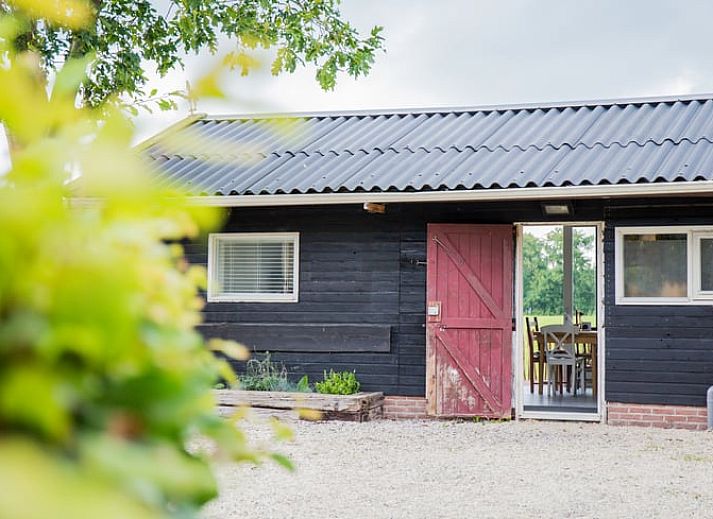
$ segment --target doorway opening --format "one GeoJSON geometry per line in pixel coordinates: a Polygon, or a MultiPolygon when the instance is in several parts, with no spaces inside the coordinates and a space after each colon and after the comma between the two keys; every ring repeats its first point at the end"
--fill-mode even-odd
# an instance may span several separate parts
{"type": "Polygon", "coordinates": [[[568,224],[554,225],[518,225],[519,249],[518,259],[519,287],[518,337],[516,351],[518,411],[522,416],[591,419],[599,417],[602,380],[601,372],[603,343],[600,327],[601,315],[599,305],[601,286],[600,245],[600,226],[596,224],[568,224]]]}

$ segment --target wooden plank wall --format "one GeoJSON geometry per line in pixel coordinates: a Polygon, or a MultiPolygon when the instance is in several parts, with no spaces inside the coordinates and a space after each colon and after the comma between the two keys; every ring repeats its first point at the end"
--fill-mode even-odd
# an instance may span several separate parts
{"type": "MultiPolygon", "coordinates": [[[[421,396],[425,395],[425,334],[426,224],[430,222],[509,223],[516,221],[542,219],[542,212],[539,203],[513,204],[388,204],[386,214],[367,214],[360,205],[237,209],[231,211],[223,232],[300,232],[300,293],[298,303],[208,303],[204,310],[205,323],[228,330],[231,325],[250,325],[250,335],[254,337],[255,325],[264,325],[271,337],[275,337],[274,325],[361,325],[388,326],[390,330],[389,351],[369,351],[344,344],[341,351],[314,351],[337,349],[333,347],[299,347],[292,334],[285,333],[283,346],[271,350],[274,359],[284,362],[295,379],[306,373],[313,379],[321,377],[323,370],[356,370],[364,391],[381,391],[390,395],[421,396]]],[[[190,262],[205,264],[207,260],[207,243],[188,244],[186,250],[190,262]]],[[[599,204],[581,203],[577,212],[589,218],[600,214],[599,204]]],[[[227,337],[240,340],[236,327],[227,337]]],[[[214,327],[207,335],[216,336],[214,327]]]]}
{"type": "Polygon", "coordinates": [[[704,406],[706,402],[706,389],[713,384],[713,305],[672,305],[668,306],[648,305],[635,306],[615,304],[614,230],[616,226],[677,225],[713,225],[713,202],[701,199],[690,199],[685,201],[621,202],[611,203],[606,212],[605,251],[606,355],[606,400],[616,402],[704,406]]]}
{"type": "MultiPolygon", "coordinates": [[[[425,260],[425,254],[416,254],[424,245],[424,238],[410,226],[403,226],[398,215],[370,215],[357,206],[341,207],[233,210],[224,232],[259,232],[300,231],[300,260],[299,303],[208,303],[203,311],[206,324],[235,325],[250,325],[250,337],[262,326],[275,342],[279,324],[285,332],[280,345],[271,349],[274,359],[285,363],[294,379],[306,374],[313,380],[321,377],[323,370],[356,370],[364,391],[382,391],[388,394],[423,395],[425,340],[423,336],[425,277],[425,266],[407,263],[412,253],[425,260]],[[364,347],[363,334],[353,336],[357,339],[339,344],[300,347],[299,325],[320,329],[325,325],[340,327],[343,332],[354,333],[361,328],[380,339],[373,348],[364,347]],[[384,329],[388,335],[384,340],[384,329]]],[[[187,247],[189,261],[206,263],[206,243],[195,243],[187,247]]],[[[230,338],[240,339],[239,333],[229,334],[230,338]]]]}
{"type": "MultiPolygon", "coordinates": [[[[273,357],[286,363],[295,378],[306,372],[313,379],[329,368],[356,370],[365,391],[382,391],[386,394],[420,396],[425,395],[425,295],[426,223],[486,223],[547,222],[538,202],[492,204],[389,204],[385,215],[368,215],[358,206],[322,206],[294,208],[233,209],[225,228],[226,232],[300,231],[301,235],[300,296],[299,303],[210,303],[204,310],[206,323],[241,324],[328,324],[389,326],[389,351],[276,351],[273,357]]],[[[713,383],[713,306],[616,306],[614,298],[614,226],[623,225],[713,224],[713,199],[680,200],[652,199],[605,201],[575,201],[573,221],[606,221],[604,250],[606,275],[605,292],[607,336],[606,357],[606,397],[607,401],[687,405],[704,405],[706,388],[713,383]]],[[[207,243],[192,243],[186,249],[190,261],[206,264],[207,243]]]]}

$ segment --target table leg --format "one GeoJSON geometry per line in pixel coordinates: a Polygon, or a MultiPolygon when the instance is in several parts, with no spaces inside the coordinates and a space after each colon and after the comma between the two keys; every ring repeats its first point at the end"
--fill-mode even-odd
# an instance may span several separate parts
{"type": "Polygon", "coordinates": [[[593,395],[596,399],[598,388],[598,364],[597,345],[595,341],[591,346],[591,353],[592,375],[592,389],[593,395]]]}
{"type": "Polygon", "coordinates": [[[538,386],[539,384],[538,391],[539,395],[543,395],[544,373],[544,366],[545,354],[543,345],[541,341],[538,341],[539,356],[538,371],[538,386]]]}

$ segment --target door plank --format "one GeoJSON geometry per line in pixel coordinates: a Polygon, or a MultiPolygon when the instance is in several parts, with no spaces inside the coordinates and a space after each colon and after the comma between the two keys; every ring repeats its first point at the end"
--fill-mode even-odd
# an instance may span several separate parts
{"type": "Polygon", "coordinates": [[[494,318],[509,319],[511,316],[505,316],[502,310],[492,297],[478,277],[454,247],[451,241],[443,233],[437,236],[434,236],[433,240],[441,244],[442,248],[451,259],[482,300],[493,316],[494,318]]]}
{"type": "Polygon", "coordinates": [[[443,327],[447,328],[484,329],[492,329],[511,328],[512,322],[510,318],[503,320],[504,319],[483,318],[461,317],[447,317],[442,319],[441,323],[443,327]]]}
{"type": "Polygon", "coordinates": [[[448,344],[447,338],[445,338],[443,333],[436,332],[436,335],[439,340],[455,365],[457,366],[462,373],[475,388],[493,413],[497,413],[497,410],[501,407],[501,403],[495,396],[487,385],[483,381],[477,367],[472,366],[473,369],[467,369],[451,349],[448,344]],[[476,376],[472,376],[474,371],[476,376]]]}

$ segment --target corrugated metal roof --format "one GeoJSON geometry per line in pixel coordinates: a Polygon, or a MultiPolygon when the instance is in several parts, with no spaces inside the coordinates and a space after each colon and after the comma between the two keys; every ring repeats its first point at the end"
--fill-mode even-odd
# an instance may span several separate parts
{"type": "Polygon", "coordinates": [[[299,193],[413,191],[575,186],[713,180],[713,94],[699,97],[620,100],[601,102],[452,109],[269,116],[203,116],[154,138],[143,150],[168,185],[186,187],[195,194],[246,195],[299,193]]]}

